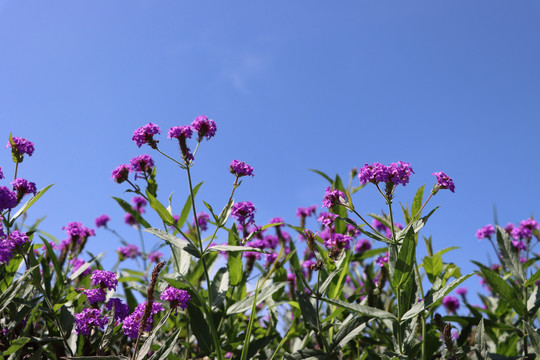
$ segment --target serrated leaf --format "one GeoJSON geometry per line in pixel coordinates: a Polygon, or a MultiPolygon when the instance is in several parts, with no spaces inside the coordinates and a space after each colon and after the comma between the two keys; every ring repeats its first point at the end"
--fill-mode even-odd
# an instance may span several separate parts
{"type": "Polygon", "coordinates": [[[178,329],[172,334],[167,339],[163,346],[162,346],[151,356],[149,360],[166,360],[171,352],[173,350],[178,338],[181,331],[181,329],[178,329]]]}
{"type": "Polygon", "coordinates": [[[452,282],[444,286],[444,287],[433,293],[429,292],[428,293],[423,301],[420,301],[413,305],[410,310],[405,313],[401,319],[402,321],[413,318],[425,310],[429,311],[435,307],[439,305],[443,298],[445,296],[458,286],[464,281],[474,274],[468,274],[452,281],[452,282]]]}
{"type": "Polygon", "coordinates": [[[332,304],[361,314],[373,318],[386,319],[390,319],[396,321],[397,319],[395,315],[380,309],[372,307],[362,305],[354,303],[350,303],[340,300],[334,299],[322,298],[320,299],[324,301],[332,304]]]}
{"type": "MultiPolygon", "coordinates": [[[[242,313],[250,309],[255,295],[253,294],[230,306],[227,311],[227,315],[237,314],[238,313],[242,313]]],[[[261,303],[268,298],[275,292],[279,290],[289,283],[287,282],[282,282],[278,283],[275,283],[259,291],[259,293],[257,296],[257,305],[261,303]]]]}
{"type": "Polygon", "coordinates": [[[483,317],[479,323],[476,329],[475,336],[475,343],[477,348],[480,353],[480,354],[483,359],[487,359],[488,348],[487,347],[487,338],[485,330],[484,321],[483,317]]]}
{"type": "Polygon", "coordinates": [[[24,213],[55,184],[51,184],[44,188],[44,189],[40,190],[21,207],[13,216],[10,220],[10,226],[12,226],[17,218],[18,218],[24,213]]]}
{"type": "Polygon", "coordinates": [[[150,228],[151,226],[141,215],[138,211],[131,206],[128,202],[120,198],[116,197],[112,197],[120,206],[125,211],[134,217],[138,224],[142,225],[145,228],[150,228]]]}
{"type": "Polygon", "coordinates": [[[357,336],[364,330],[366,326],[368,321],[368,317],[354,317],[354,318],[342,325],[340,329],[337,332],[333,339],[330,347],[332,352],[335,352],[342,348],[346,346],[348,342],[355,338],[357,336]]]}
{"type": "Polygon", "coordinates": [[[524,321],[524,324],[526,328],[527,334],[532,345],[536,355],[540,355],[540,336],[537,332],[528,322],[524,321]]]}
{"type": "Polygon", "coordinates": [[[522,284],[524,284],[526,280],[525,273],[523,267],[519,258],[519,253],[513,245],[510,237],[503,228],[497,225],[496,228],[496,232],[497,242],[499,249],[503,256],[504,263],[511,272],[518,280],[522,284]]]}
{"type": "Polygon", "coordinates": [[[523,303],[519,298],[520,296],[518,292],[495,272],[493,270],[486,268],[481,268],[481,271],[486,281],[489,285],[491,290],[496,293],[508,303],[516,312],[522,316],[526,313],[526,307],[523,303]]]}
{"type": "Polygon", "coordinates": [[[179,248],[200,259],[201,255],[199,249],[198,249],[190,243],[164,231],[159,229],[153,228],[148,228],[144,230],[160,238],[170,244],[179,248]]]}
{"type": "Polygon", "coordinates": [[[302,314],[304,320],[307,326],[313,329],[318,329],[317,313],[310,300],[310,297],[306,295],[303,291],[296,291],[298,301],[302,314]]]}

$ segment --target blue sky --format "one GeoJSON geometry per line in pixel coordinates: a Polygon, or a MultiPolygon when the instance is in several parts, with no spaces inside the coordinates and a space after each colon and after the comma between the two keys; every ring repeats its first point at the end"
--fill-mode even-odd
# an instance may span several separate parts
{"type": "MultiPolygon", "coordinates": [[[[493,256],[489,243],[476,241],[475,230],[492,221],[494,204],[502,226],[538,214],[538,144],[540,105],[540,7],[539,1],[391,1],[204,2],[178,1],[51,2],[0,1],[0,135],[7,144],[8,133],[36,142],[36,153],[21,164],[20,175],[42,186],[56,184],[31,212],[32,218],[47,215],[43,228],[63,240],[62,225],[78,220],[91,227],[95,218],[105,212],[113,218],[111,225],[133,242],[139,241],[135,231],[122,224],[123,214],[110,197],[123,195],[125,188],[109,179],[113,168],[146,151],[157,159],[161,200],[174,191],[174,206],[179,211],[187,195],[185,175],[148,148],[138,149],[130,139],[134,130],[150,121],[158,124],[164,133],[172,126],[189,124],[198,115],[204,114],[217,121],[217,137],[202,144],[193,171],[196,181],[205,180],[199,197],[220,209],[226,201],[233,179],[227,169],[231,159],[243,160],[254,167],[256,176],[243,182],[235,201],[252,201],[258,209],[256,219],[261,224],[278,215],[294,224],[296,207],[322,203],[326,181],[307,169],[313,168],[347,177],[351,168],[374,162],[389,163],[400,160],[410,162],[415,172],[409,185],[398,190],[397,201],[410,202],[416,189],[424,183],[429,189],[434,182],[433,171],[444,171],[456,180],[456,193],[440,192],[428,206],[442,205],[423,232],[432,236],[435,251],[451,246],[461,247],[445,258],[460,265],[465,273],[475,269],[468,259],[484,261],[493,256]]],[[[378,212],[386,208],[373,187],[368,186],[352,198],[361,213],[378,212]]],[[[92,252],[108,251],[108,258],[115,258],[116,238],[100,230],[88,247],[92,252]]],[[[8,177],[12,172],[9,150],[0,151],[0,165],[8,177]]],[[[161,143],[171,155],[178,149],[162,135],[161,143]]],[[[479,281],[473,277],[466,285],[473,286],[479,281]]]]}

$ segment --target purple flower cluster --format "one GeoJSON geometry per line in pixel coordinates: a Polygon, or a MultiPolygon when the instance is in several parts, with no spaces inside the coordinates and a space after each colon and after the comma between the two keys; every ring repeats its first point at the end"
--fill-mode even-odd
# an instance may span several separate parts
{"type": "Polygon", "coordinates": [[[247,176],[254,176],[253,171],[255,170],[249,165],[248,165],[244,162],[242,162],[238,160],[233,160],[230,164],[230,172],[238,177],[247,176]]]}
{"type": "Polygon", "coordinates": [[[95,236],[95,230],[85,227],[82,223],[78,222],[69,222],[66,226],[62,227],[62,230],[65,230],[68,235],[68,238],[62,241],[61,247],[63,248],[68,247],[72,244],[82,244],[83,240],[91,236],[95,236]]]}
{"type": "Polygon", "coordinates": [[[507,232],[513,239],[518,240],[530,240],[536,230],[540,229],[540,225],[536,220],[532,219],[526,219],[521,221],[519,226],[514,226],[513,224],[509,224],[504,228],[507,232]]]}
{"type": "Polygon", "coordinates": [[[331,239],[327,240],[325,240],[324,245],[329,249],[335,248],[342,249],[350,249],[350,242],[352,241],[352,237],[338,233],[333,233],[331,239]]]}
{"type": "Polygon", "coordinates": [[[4,179],[5,178],[3,172],[2,173],[2,168],[0,165],[0,179],[4,179]]]}
{"type": "Polygon", "coordinates": [[[121,299],[117,298],[112,298],[106,303],[105,307],[108,311],[112,310],[114,304],[115,311],[114,316],[114,320],[118,322],[119,321],[123,321],[129,314],[129,307],[128,305],[123,303],[121,299]]]}
{"type": "Polygon", "coordinates": [[[370,182],[376,184],[380,182],[389,183],[393,185],[397,185],[401,184],[405,186],[409,181],[411,173],[415,173],[409,163],[399,161],[395,163],[392,163],[388,166],[378,163],[374,163],[370,165],[366,164],[359,171],[358,177],[360,181],[360,184],[364,185],[370,182]]]}
{"type": "Polygon", "coordinates": [[[485,238],[491,238],[491,237],[495,232],[495,228],[490,224],[489,224],[485,226],[476,231],[476,237],[479,239],[477,240],[481,240],[485,238]]]}
{"type": "MultiPolygon", "coordinates": [[[[74,258],[70,260],[69,264],[73,267],[72,271],[75,272],[83,265],[87,263],[83,259],[75,258],[74,258]]],[[[84,277],[90,275],[91,271],[91,269],[89,266],[87,269],[83,271],[83,273],[79,276],[83,276],[84,277]]]]}
{"type": "Polygon", "coordinates": [[[115,169],[113,170],[111,178],[114,179],[115,182],[120,183],[121,183],[127,180],[130,172],[130,169],[128,165],[124,164],[122,164],[115,169]]]}
{"type": "Polygon", "coordinates": [[[9,236],[5,236],[2,229],[0,236],[0,263],[4,263],[8,264],[13,257],[13,251],[25,244],[29,240],[26,233],[22,233],[16,230],[9,234],[9,236]]]}
{"type": "Polygon", "coordinates": [[[153,136],[161,133],[159,127],[153,123],[149,123],[138,129],[134,132],[132,139],[139,148],[144,144],[148,143],[151,146],[155,148],[157,141],[153,139],[153,136]]]}
{"type": "Polygon", "coordinates": [[[370,240],[368,239],[361,239],[356,243],[355,248],[355,252],[360,253],[362,253],[368,250],[370,250],[372,245],[370,240]]]}
{"type": "Polygon", "coordinates": [[[376,263],[381,267],[388,263],[389,259],[389,254],[387,251],[383,256],[379,256],[376,260],[376,263]]]}
{"type": "Polygon", "coordinates": [[[336,205],[342,204],[345,199],[345,194],[339,190],[336,189],[332,189],[329,185],[329,187],[327,187],[325,192],[325,196],[322,203],[323,207],[330,208],[336,205]]]}
{"type": "Polygon", "coordinates": [[[103,227],[107,227],[107,223],[110,221],[110,217],[108,215],[104,214],[95,219],[95,224],[97,228],[103,227]]]}
{"type": "Polygon", "coordinates": [[[139,256],[141,255],[138,247],[134,244],[129,244],[123,247],[119,247],[117,250],[120,255],[123,259],[127,258],[134,259],[139,256]]]}
{"type": "Polygon", "coordinates": [[[317,209],[317,205],[312,205],[314,206],[304,207],[299,207],[296,212],[296,216],[300,218],[303,217],[308,217],[314,214],[316,214],[315,213],[317,209]]]}
{"type": "Polygon", "coordinates": [[[94,270],[91,276],[91,281],[92,285],[98,285],[104,289],[106,288],[110,290],[115,290],[118,283],[115,272],[100,270],[94,270]]]}
{"type": "Polygon", "coordinates": [[[193,131],[192,127],[187,125],[183,126],[176,126],[171,128],[168,133],[168,138],[171,139],[177,139],[179,140],[184,139],[189,139],[192,137],[193,131]]]}
{"type": "MultiPolygon", "coordinates": [[[[134,311],[124,319],[122,327],[125,335],[133,339],[137,338],[141,321],[144,313],[147,302],[145,302],[138,305],[134,311]]],[[[161,311],[165,310],[161,303],[153,302],[152,305],[151,314],[148,319],[145,325],[142,326],[145,331],[150,331],[153,323],[153,315],[161,311]]]]}
{"type": "Polygon", "coordinates": [[[455,192],[455,186],[452,178],[449,177],[449,176],[442,172],[436,172],[431,175],[435,175],[437,179],[437,187],[440,189],[449,189],[451,192],[455,192]]]}
{"type": "Polygon", "coordinates": [[[78,334],[86,336],[90,335],[90,332],[93,326],[97,326],[102,329],[104,328],[108,321],[106,317],[103,317],[99,309],[90,309],[86,308],[80,313],[75,313],[75,329],[78,334]]]}
{"type": "Polygon", "coordinates": [[[146,154],[145,154],[134,157],[130,161],[129,170],[136,173],[135,178],[139,177],[143,177],[145,173],[151,173],[154,167],[154,162],[151,156],[146,154]]]}
{"type": "Polygon", "coordinates": [[[13,186],[13,190],[16,192],[17,196],[17,200],[20,201],[25,195],[29,194],[33,194],[35,195],[37,191],[35,183],[27,181],[26,179],[21,178],[17,178],[10,184],[13,186]]]}
{"type": "Polygon", "coordinates": [[[87,296],[87,299],[90,304],[93,304],[97,302],[104,302],[106,298],[106,292],[101,288],[98,288],[94,289],[87,289],[82,292],[87,296]]]}
{"type": "MultiPolygon", "coordinates": [[[[15,146],[15,148],[11,150],[16,152],[20,155],[28,154],[27,155],[31,157],[35,149],[34,147],[34,143],[31,142],[26,139],[18,137],[13,137],[13,142],[15,146]]],[[[12,147],[10,142],[9,141],[6,147],[7,148],[12,147]]]]}
{"type": "Polygon", "coordinates": [[[202,141],[203,137],[206,137],[206,140],[208,140],[214,136],[217,130],[216,124],[213,120],[209,119],[205,116],[198,116],[191,125],[194,130],[198,132],[198,136],[197,140],[198,142],[202,141]]]}
{"type": "Polygon", "coordinates": [[[248,201],[244,202],[235,203],[232,208],[231,216],[235,217],[239,223],[243,226],[254,223],[254,214],[256,210],[252,202],[248,201]]]}
{"type": "Polygon", "coordinates": [[[204,212],[201,212],[197,213],[197,219],[199,227],[201,231],[205,231],[208,229],[208,225],[210,218],[209,214],[208,214],[204,212]]]}
{"type": "Polygon", "coordinates": [[[17,204],[17,197],[16,193],[15,193],[5,186],[0,186],[0,212],[7,210],[13,209],[17,204]]]}
{"type": "Polygon", "coordinates": [[[322,212],[317,220],[318,221],[325,226],[330,226],[338,216],[337,214],[333,214],[324,212],[323,213],[322,212]]]}
{"type": "Polygon", "coordinates": [[[158,251],[153,251],[148,254],[148,260],[151,262],[158,263],[163,256],[164,256],[163,253],[162,253],[158,251]]]}
{"type": "Polygon", "coordinates": [[[144,197],[138,196],[136,196],[131,199],[131,203],[133,204],[133,208],[139,212],[140,214],[144,214],[145,213],[145,209],[143,208],[147,205],[147,201],[144,197]]]}
{"type": "Polygon", "coordinates": [[[453,296],[445,296],[442,301],[443,306],[444,306],[447,311],[447,312],[455,314],[459,307],[460,306],[459,299],[453,296]]]}
{"type": "Polygon", "coordinates": [[[169,301],[172,308],[176,310],[179,306],[182,310],[186,310],[189,302],[191,298],[187,291],[179,289],[169,286],[161,293],[160,299],[165,301],[169,301]]]}

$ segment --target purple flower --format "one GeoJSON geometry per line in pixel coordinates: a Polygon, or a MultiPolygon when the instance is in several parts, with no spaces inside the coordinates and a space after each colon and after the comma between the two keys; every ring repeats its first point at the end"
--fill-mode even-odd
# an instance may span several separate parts
{"type": "MultiPolygon", "coordinates": [[[[75,258],[74,258],[70,260],[69,264],[73,267],[72,271],[75,272],[83,265],[87,263],[83,259],[75,258]]],[[[87,269],[83,271],[83,273],[79,276],[83,276],[84,277],[91,274],[89,273],[93,272],[89,266],[87,269]]]]}
{"type": "Polygon", "coordinates": [[[242,226],[249,224],[254,224],[254,214],[256,209],[251,201],[247,201],[243,202],[235,203],[232,207],[231,216],[235,217],[242,226]]]}
{"type": "Polygon", "coordinates": [[[330,208],[333,206],[341,204],[346,201],[345,200],[345,194],[339,190],[336,189],[332,189],[329,185],[329,187],[327,187],[325,192],[325,196],[323,200],[323,207],[330,208]]]}
{"type": "Polygon", "coordinates": [[[460,305],[459,300],[459,299],[453,296],[445,296],[443,299],[442,303],[445,308],[446,308],[447,312],[455,314],[460,305]]]}
{"type": "Polygon", "coordinates": [[[3,212],[5,210],[14,208],[17,204],[17,197],[15,193],[10,190],[5,186],[0,186],[0,212],[3,212]]]}
{"type": "Polygon", "coordinates": [[[461,288],[456,289],[456,293],[461,296],[465,296],[467,293],[467,288],[463,287],[459,287],[461,288]]]}
{"type": "Polygon", "coordinates": [[[324,226],[330,226],[338,216],[337,214],[333,214],[324,212],[323,213],[322,212],[317,220],[317,221],[321,222],[324,226]]]}
{"type": "Polygon", "coordinates": [[[204,212],[199,212],[197,215],[197,219],[199,227],[201,231],[205,231],[208,229],[208,225],[210,218],[209,214],[208,214],[204,212]]]}
{"type": "Polygon", "coordinates": [[[206,137],[207,141],[215,135],[217,128],[215,123],[213,120],[209,119],[205,116],[199,116],[192,122],[191,126],[194,130],[198,132],[198,136],[197,141],[201,142],[203,137],[206,137]]]}
{"type": "Polygon", "coordinates": [[[5,238],[0,238],[0,263],[4,263],[9,264],[10,259],[11,260],[13,256],[12,251],[14,250],[15,246],[12,242],[5,238]]]}
{"type": "Polygon", "coordinates": [[[124,164],[123,164],[119,166],[114,170],[113,170],[111,178],[113,178],[115,182],[120,183],[121,183],[127,180],[129,175],[130,169],[128,165],[124,164]]]}
{"type": "Polygon", "coordinates": [[[476,237],[480,240],[486,238],[491,238],[491,237],[495,232],[495,228],[490,224],[489,224],[476,231],[476,237]]]}
{"type": "Polygon", "coordinates": [[[134,244],[129,244],[124,247],[119,247],[117,250],[123,259],[124,258],[129,258],[133,259],[141,255],[138,247],[134,244]]]}
{"type": "Polygon", "coordinates": [[[106,294],[104,290],[102,288],[98,288],[96,289],[92,289],[84,290],[83,292],[87,297],[87,299],[90,304],[93,304],[97,302],[104,302],[106,298],[106,294]]]}
{"type": "Polygon", "coordinates": [[[388,263],[389,259],[389,254],[387,251],[383,256],[379,256],[376,260],[376,263],[381,267],[388,263]]]}
{"type": "Polygon", "coordinates": [[[512,240],[512,244],[518,251],[522,250],[526,250],[526,244],[524,242],[516,240],[512,240]]]}
{"type": "Polygon", "coordinates": [[[80,222],[69,222],[66,226],[62,227],[62,230],[65,230],[68,235],[69,239],[72,243],[81,243],[82,240],[90,236],[95,236],[95,230],[86,227],[80,222]]]}
{"type": "Polygon", "coordinates": [[[355,251],[358,253],[362,253],[366,251],[371,249],[371,244],[370,240],[363,238],[365,239],[360,239],[355,246],[355,251]]]}
{"type": "Polygon", "coordinates": [[[139,128],[134,132],[132,139],[136,144],[139,148],[140,147],[147,142],[151,147],[155,148],[157,144],[157,141],[153,139],[153,135],[160,134],[160,129],[155,123],[149,123],[139,128]]]}
{"type": "MultiPolygon", "coordinates": [[[[21,156],[25,154],[32,156],[33,153],[35,149],[34,147],[34,143],[31,142],[26,139],[17,137],[13,137],[12,139],[15,146],[12,150],[13,151],[17,153],[17,155],[21,156]]],[[[12,147],[10,142],[9,141],[6,147],[7,148],[12,147]]]]}
{"type": "Polygon", "coordinates": [[[130,213],[126,213],[124,216],[124,222],[129,225],[133,225],[133,226],[138,224],[136,219],[130,213]]]}
{"type": "Polygon", "coordinates": [[[80,313],[75,313],[75,329],[78,334],[88,336],[86,335],[90,335],[90,331],[93,326],[99,326],[102,330],[108,321],[107,318],[102,316],[99,309],[90,309],[86,308],[80,313]]]}
{"type": "Polygon", "coordinates": [[[307,217],[312,215],[315,214],[315,213],[317,209],[317,205],[312,205],[314,206],[306,207],[299,207],[296,212],[296,216],[299,217],[307,217]]]}
{"type": "Polygon", "coordinates": [[[102,289],[107,288],[110,290],[115,290],[118,283],[115,272],[100,270],[94,270],[91,276],[91,281],[92,285],[99,285],[102,289]]]}
{"type": "Polygon", "coordinates": [[[150,262],[158,263],[163,256],[164,256],[163,253],[162,253],[158,251],[153,251],[148,254],[148,258],[150,262]]]}
{"type": "MultiPolygon", "coordinates": [[[[134,157],[130,161],[130,171],[136,172],[139,176],[145,173],[151,173],[153,169],[154,165],[154,162],[151,156],[146,154],[145,154],[134,157]]],[[[137,174],[136,177],[137,179],[137,174]]]]}
{"type": "Polygon", "coordinates": [[[265,268],[269,268],[274,263],[277,258],[278,254],[276,253],[268,253],[270,254],[265,254],[265,268]]]}
{"type": "Polygon", "coordinates": [[[170,129],[168,133],[168,138],[171,139],[179,139],[177,140],[183,139],[187,139],[192,137],[193,130],[191,126],[175,126],[170,129]]]}
{"type": "Polygon", "coordinates": [[[325,240],[324,245],[329,249],[335,248],[342,249],[350,249],[350,243],[352,239],[350,236],[345,235],[337,233],[333,233],[331,240],[325,240]]]}
{"type": "Polygon", "coordinates": [[[178,289],[170,286],[169,285],[162,293],[160,297],[161,300],[168,301],[170,302],[170,307],[176,310],[178,306],[183,310],[186,310],[189,302],[191,298],[187,291],[178,289]]]}
{"type": "Polygon", "coordinates": [[[18,178],[11,182],[11,184],[13,187],[13,192],[14,190],[17,194],[17,200],[19,201],[27,194],[33,194],[35,195],[37,191],[35,183],[27,181],[27,180],[22,178],[18,178]]]}
{"type": "Polygon", "coordinates": [[[0,179],[4,179],[5,178],[3,172],[2,171],[2,167],[0,167],[0,179]]]}
{"type": "Polygon", "coordinates": [[[140,196],[136,196],[131,199],[131,203],[135,206],[132,207],[140,213],[140,214],[144,214],[145,211],[144,208],[147,204],[147,200],[144,198],[140,196]]]}
{"type": "MultiPolygon", "coordinates": [[[[272,218],[269,222],[269,224],[279,224],[284,223],[284,219],[281,217],[276,217],[272,218]]],[[[275,226],[278,227],[282,225],[280,225],[275,226]]]]}
{"type": "Polygon", "coordinates": [[[449,177],[449,176],[442,172],[436,172],[431,175],[435,175],[437,179],[437,185],[439,189],[449,189],[451,192],[455,192],[455,186],[452,178],[449,177]]]}
{"type": "Polygon", "coordinates": [[[254,176],[253,171],[255,170],[249,165],[248,165],[244,162],[242,162],[238,160],[233,160],[230,164],[230,172],[238,177],[247,176],[254,176]]]}
{"type": "Polygon", "coordinates": [[[388,166],[378,163],[374,163],[371,165],[366,164],[359,171],[358,177],[362,186],[370,182],[376,184],[380,182],[390,183],[394,185],[398,185],[401,184],[405,186],[409,181],[411,173],[415,173],[409,163],[399,161],[395,163],[392,163],[388,166]]]}
{"type": "Polygon", "coordinates": [[[29,242],[28,236],[24,233],[19,232],[19,230],[16,230],[9,234],[9,238],[13,243],[16,246],[22,246],[24,243],[29,242]]]}
{"type": "Polygon", "coordinates": [[[129,312],[129,306],[123,303],[121,299],[117,298],[112,298],[106,303],[105,308],[110,311],[114,304],[115,312],[114,317],[115,321],[122,321],[128,316],[129,312]]]}
{"type": "MultiPolygon", "coordinates": [[[[138,305],[131,315],[127,316],[124,320],[122,328],[123,328],[124,334],[128,336],[133,339],[137,338],[141,321],[145,310],[146,305],[146,301],[138,305]]],[[[152,315],[165,310],[161,303],[153,302],[152,304],[151,315],[144,326],[144,331],[150,331],[153,321],[152,315]]]]}
{"type": "Polygon", "coordinates": [[[110,221],[110,217],[108,215],[104,214],[95,219],[95,224],[97,228],[103,227],[107,227],[107,223],[110,221]]]}

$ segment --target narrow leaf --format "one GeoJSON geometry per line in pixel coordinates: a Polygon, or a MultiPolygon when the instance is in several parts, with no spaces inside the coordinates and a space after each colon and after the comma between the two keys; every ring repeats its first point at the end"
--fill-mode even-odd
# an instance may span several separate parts
{"type": "Polygon", "coordinates": [[[145,191],[148,198],[150,206],[155,210],[163,221],[168,225],[174,225],[175,221],[172,215],[163,204],[156,199],[149,191],[145,191]]]}
{"type": "MultiPolygon", "coordinates": [[[[242,313],[250,309],[255,295],[253,294],[246,298],[236,303],[229,307],[227,311],[227,315],[242,313]]],[[[275,283],[259,291],[259,293],[257,296],[257,305],[264,301],[274,293],[282,288],[287,285],[287,282],[281,282],[279,283],[275,283]]]]}
{"type": "Polygon", "coordinates": [[[181,331],[181,329],[179,329],[169,336],[163,346],[162,346],[151,356],[149,360],[166,360],[171,352],[173,350],[178,338],[181,331]]]}
{"type": "Polygon", "coordinates": [[[390,313],[380,309],[362,305],[354,303],[350,303],[343,301],[335,299],[322,298],[321,300],[332,304],[367,316],[373,318],[385,319],[398,320],[394,315],[390,313]]]}
{"type": "Polygon", "coordinates": [[[301,291],[296,291],[297,296],[299,305],[305,322],[307,327],[311,327],[313,329],[318,329],[317,313],[310,300],[310,297],[301,291]]]}
{"type": "Polygon", "coordinates": [[[514,276],[518,279],[521,284],[524,284],[526,280],[525,273],[523,267],[519,258],[519,255],[516,249],[513,245],[510,237],[503,228],[497,225],[496,230],[497,243],[500,251],[502,253],[505,266],[511,271],[514,276]]]}
{"type": "Polygon", "coordinates": [[[149,228],[144,230],[164,240],[168,243],[187,252],[196,257],[199,258],[201,257],[200,251],[194,246],[186,241],[179,238],[162,230],[154,228],[149,228]]]}
{"type": "Polygon", "coordinates": [[[10,226],[12,226],[17,218],[18,218],[24,213],[41,197],[55,184],[51,184],[44,188],[44,189],[40,190],[21,207],[13,216],[10,221],[10,226]]]}
{"type": "MultiPolygon", "coordinates": [[[[179,218],[176,224],[179,229],[182,228],[185,223],[188,217],[191,210],[192,204],[191,194],[190,194],[187,199],[185,203],[179,218]]],[[[199,189],[203,183],[203,182],[198,183],[193,189],[193,193],[195,197],[199,189]]]]}
{"type": "Polygon", "coordinates": [[[134,217],[138,224],[142,225],[145,228],[150,228],[151,226],[141,215],[138,211],[131,206],[128,202],[122,199],[117,197],[113,197],[114,200],[121,206],[123,210],[130,214],[134,217]]]}
{"type": "Polygon", "coordinates": [[[152,331],[146,339],[139,351],[137,358],[137,360],[143,360],[147,355],[154,340],[157,335],[158,331],[165,325],[168,320],[172,310],[170,308],[169,310],[166,314],[160,321],[153,329],[152,331]]]}

